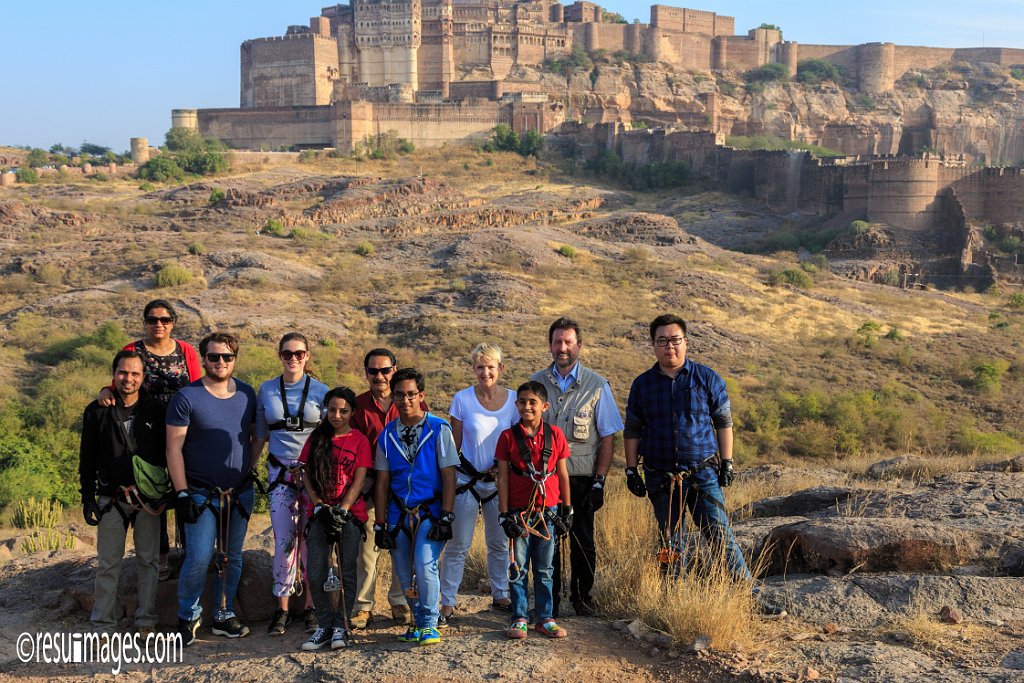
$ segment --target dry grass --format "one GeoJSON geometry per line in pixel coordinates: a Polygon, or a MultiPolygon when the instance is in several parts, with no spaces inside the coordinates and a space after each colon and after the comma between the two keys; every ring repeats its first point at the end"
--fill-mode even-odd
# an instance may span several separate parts
{"type": "Polygon", "coordinates": [[[778,473],[739,477],[730,488],[725,490],[727,508],[732,512],[736,512],[741,515],[752,503],[769,497],[782,496],[817,486],[822,484],[821,476],[808,469],[786,469],[778,473]]]}
{"type": "MultiPolygon", "coordinates": [[[[669,634],[681,642],[689,642],[699,635],[709,638],[714,648],[725,648],[738,645],[748,649],[758,641],[762,622],[755,614],[749,585],[735,582],[728,574],[722,554],[703,547],[697,560],[690,563],[679,580],[660,576],[655,556],[658,534],[649,503],[630,495],[619,480],[611,480],[604,507],[597,515],[596,543],[599,557],[594,596],[602,614],[609,618],[641,619],[646,624],[669,634]]],[[[486,561],[482,530],[478,530],[467,556],[463,584],[464,590],[472,590],[486,574],[486,561]]]]}
{"type": "Polygon", "coordinates": [[[898,640],[908,641],[914,649],[926,651],[949,651],[964,650],[971,655],[976,651],[977,641],[983,641],[989,637],[988,630],[976,624],[967,623],[949,624],[939,621],[937,613],[928,610],[923,599],[915,593],[906,613],[893,616],[885,631],[898,640]]]}

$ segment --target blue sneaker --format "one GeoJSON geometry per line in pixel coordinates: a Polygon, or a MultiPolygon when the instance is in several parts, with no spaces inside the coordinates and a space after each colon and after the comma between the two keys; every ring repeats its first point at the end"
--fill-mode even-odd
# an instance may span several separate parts
{"type": "Polygon", "coordinates": [[[402,642],[419,642],[421,637],[421,630],[415,626],[410,626],[406,633],[398,636],[398,640],[402,642]]]}
{"type": "Polygon", "coordinates": [[[425,628],[421,630],[419,641],[420,646],[436,644],[441,643],[441,635],[436,628],[425,628]]]}

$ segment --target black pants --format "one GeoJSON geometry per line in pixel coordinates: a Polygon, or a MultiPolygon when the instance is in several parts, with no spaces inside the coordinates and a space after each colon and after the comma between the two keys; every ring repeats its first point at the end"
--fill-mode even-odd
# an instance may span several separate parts
{"type": "MultiPolygon", "coordinates": [[[[569,535],[570,561],[571,574],[569,587],[570,599],[573,603],[583,602],[588,605],[592,603],[591,591],[593,587],[596,565],[596,550],[594,542],[594,512],[590,498],[593,482],[593,476],[570,476],[570,498],[574,514],[573,525],[569,535]]],[[[553,588],[554,592],[554,615],[558,617],[562,583],[561,568],[561,542],[555,547],[553,588]]]]}

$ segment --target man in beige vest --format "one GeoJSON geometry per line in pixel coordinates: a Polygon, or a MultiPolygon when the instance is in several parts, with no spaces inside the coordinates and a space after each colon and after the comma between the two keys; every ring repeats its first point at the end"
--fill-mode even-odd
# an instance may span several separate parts
{"type": "MultiPolygon", "coordinates": [[[[550,408],[544,415],[545,421],[561,428],[570,446],[570,456],[567,460],[574,514],[574,520],[570,535],[570,599],[577,615],[588,616],[593,610],[591,593],[596,567],[596,551],[594,541],[594,514],[603,504],[605,477],[611,465],[615,432],[621,431],[624,426],[607,380],[581,364],[577,359],[583,344],[578,322],[568,318],[559,318],[549,328],[549,345],[554,364],[534,374],[531,379],[542,383],[548,391],[550,408]]],[[[557,545],[554,561],[554,615],[558,617],[562,579],[560,571],[560,555],[557,545]]]]}

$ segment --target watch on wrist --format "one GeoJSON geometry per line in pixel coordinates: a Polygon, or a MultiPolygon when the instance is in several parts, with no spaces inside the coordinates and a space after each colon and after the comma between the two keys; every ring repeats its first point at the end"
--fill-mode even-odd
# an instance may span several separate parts
{"type": "Polygon", "coordinates": [[[605,475],[598,474],[593,477],[593,488],[603,488],[606,479],[605,475]]]}
{"type": "Polygon", "coordinates": [[[455,516],[454,512],[448,511],[443,511],[440,517],[440,521],[443,523],[450,524],[454,522],[455,516]]]}
{"type": "Polygon", "coordinates": [[[189,492],[185,489],[181,490],[177,492],[177,497],[180,498],[185,498],[189,496],[189,492]]]}
{"type": "Polygon", "coordinates": [[[378,523],[375,523],[373,527],[374,532],[375,531],[382,531],[386,530],[386,525],[378,523]]]}

